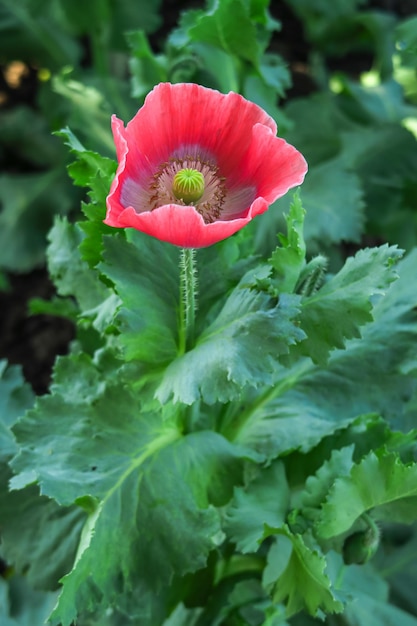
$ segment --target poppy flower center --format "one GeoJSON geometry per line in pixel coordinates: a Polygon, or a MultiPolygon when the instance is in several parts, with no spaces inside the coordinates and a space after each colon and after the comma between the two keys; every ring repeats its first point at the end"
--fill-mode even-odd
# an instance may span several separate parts
{"type": "Polygon", "coordinates": [[[172,190],[174,195],[177,199],[182,200],[187,204],[193,204],[199,201],[203,195],[205,187],[205,180],[202,173],[192,168],[184,168],[175,174],[173,179],[172,190]]]}
{"type": "Polygon", "coordinates": [[[157,171],[152,177],[149,188],[149,202],[152,210],[164,205],[171,204],[190,206],[194,206],[196,210],[203,218],[206,223],[211,223],[219,219],[226,200],[227,191],[224,177],[219,176],[219,169],[216,164],[197,155],[187,155],[183,157],[171,157],[168,161],[161,164],[157,171]]]}

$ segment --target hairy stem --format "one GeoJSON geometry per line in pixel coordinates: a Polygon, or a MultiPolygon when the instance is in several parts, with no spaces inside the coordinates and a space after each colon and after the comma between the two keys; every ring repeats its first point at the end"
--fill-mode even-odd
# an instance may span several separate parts
{"type": "Polygon", "coordinates": [[[182,354],[194,343],[195,315],[197,308],[197,271],[195,261],[195,249],[182,248],[180,259],[180,319],[179,348],[179,353],[182,354]]]}

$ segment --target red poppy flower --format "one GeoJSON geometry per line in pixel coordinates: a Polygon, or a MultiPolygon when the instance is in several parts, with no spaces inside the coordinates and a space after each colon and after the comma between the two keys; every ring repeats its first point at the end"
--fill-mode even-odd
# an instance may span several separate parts
{"type": "Polygon", "coordinates": [[[266,211],[270,204],[303,181],[307,168],[306,160],[295,148],[276,136],[277,127],[273,119],[259,107],[235,93],[224,94],[195,84],[177,84],[161,83],[150,92],[143,106],[125,128],[122,121],[112,116],[112,127],[119,165],[107,199],[107,212],[105,223],[115,227],[131,227],[178,246],[193,248],[209,246],[235,233],[256,216],[266,211]]]}

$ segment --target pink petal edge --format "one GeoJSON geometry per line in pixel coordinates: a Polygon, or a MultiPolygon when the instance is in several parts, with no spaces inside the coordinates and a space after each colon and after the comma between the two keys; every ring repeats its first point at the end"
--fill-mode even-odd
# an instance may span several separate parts
{"type": "Polygon", "coordinates": [[[242,228],[256,216],[268,210],[268,205],[263,198],[257,198],[252,204],[245,217],[227,221],[218,221],[206,224],[201,216],[192,206],[166,205],[159,207],[151,212],[136,213],[131,206],[119,213],[118,218],[111,217],[104,220],[107,225],[118,227],[132,227],[154,237],[180,247],[191,248],[207,247],[232,235],[242,228]]]}

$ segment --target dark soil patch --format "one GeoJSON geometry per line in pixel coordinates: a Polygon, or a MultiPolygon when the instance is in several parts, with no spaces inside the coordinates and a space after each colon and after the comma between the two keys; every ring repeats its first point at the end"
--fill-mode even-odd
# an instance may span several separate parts
{"type": "Polygon", "coordinates": [[[74,338],[75,332],[74,325],[70,321],[63,318],[46,315],[28,315],[28,303],[33,298],[50,299],[54,294],[54,288],[49,279],[46,270],[42,269],[26,274],[9,276],[10,288],[7,292],[0,292],[0,358],[7,358],[10,363],[22,365],[25,378],[30,383],[37,394],[42,394],[47,391],[50,381],[50,375],[56,356],[67,352],[69,342],[74,338]]]}

